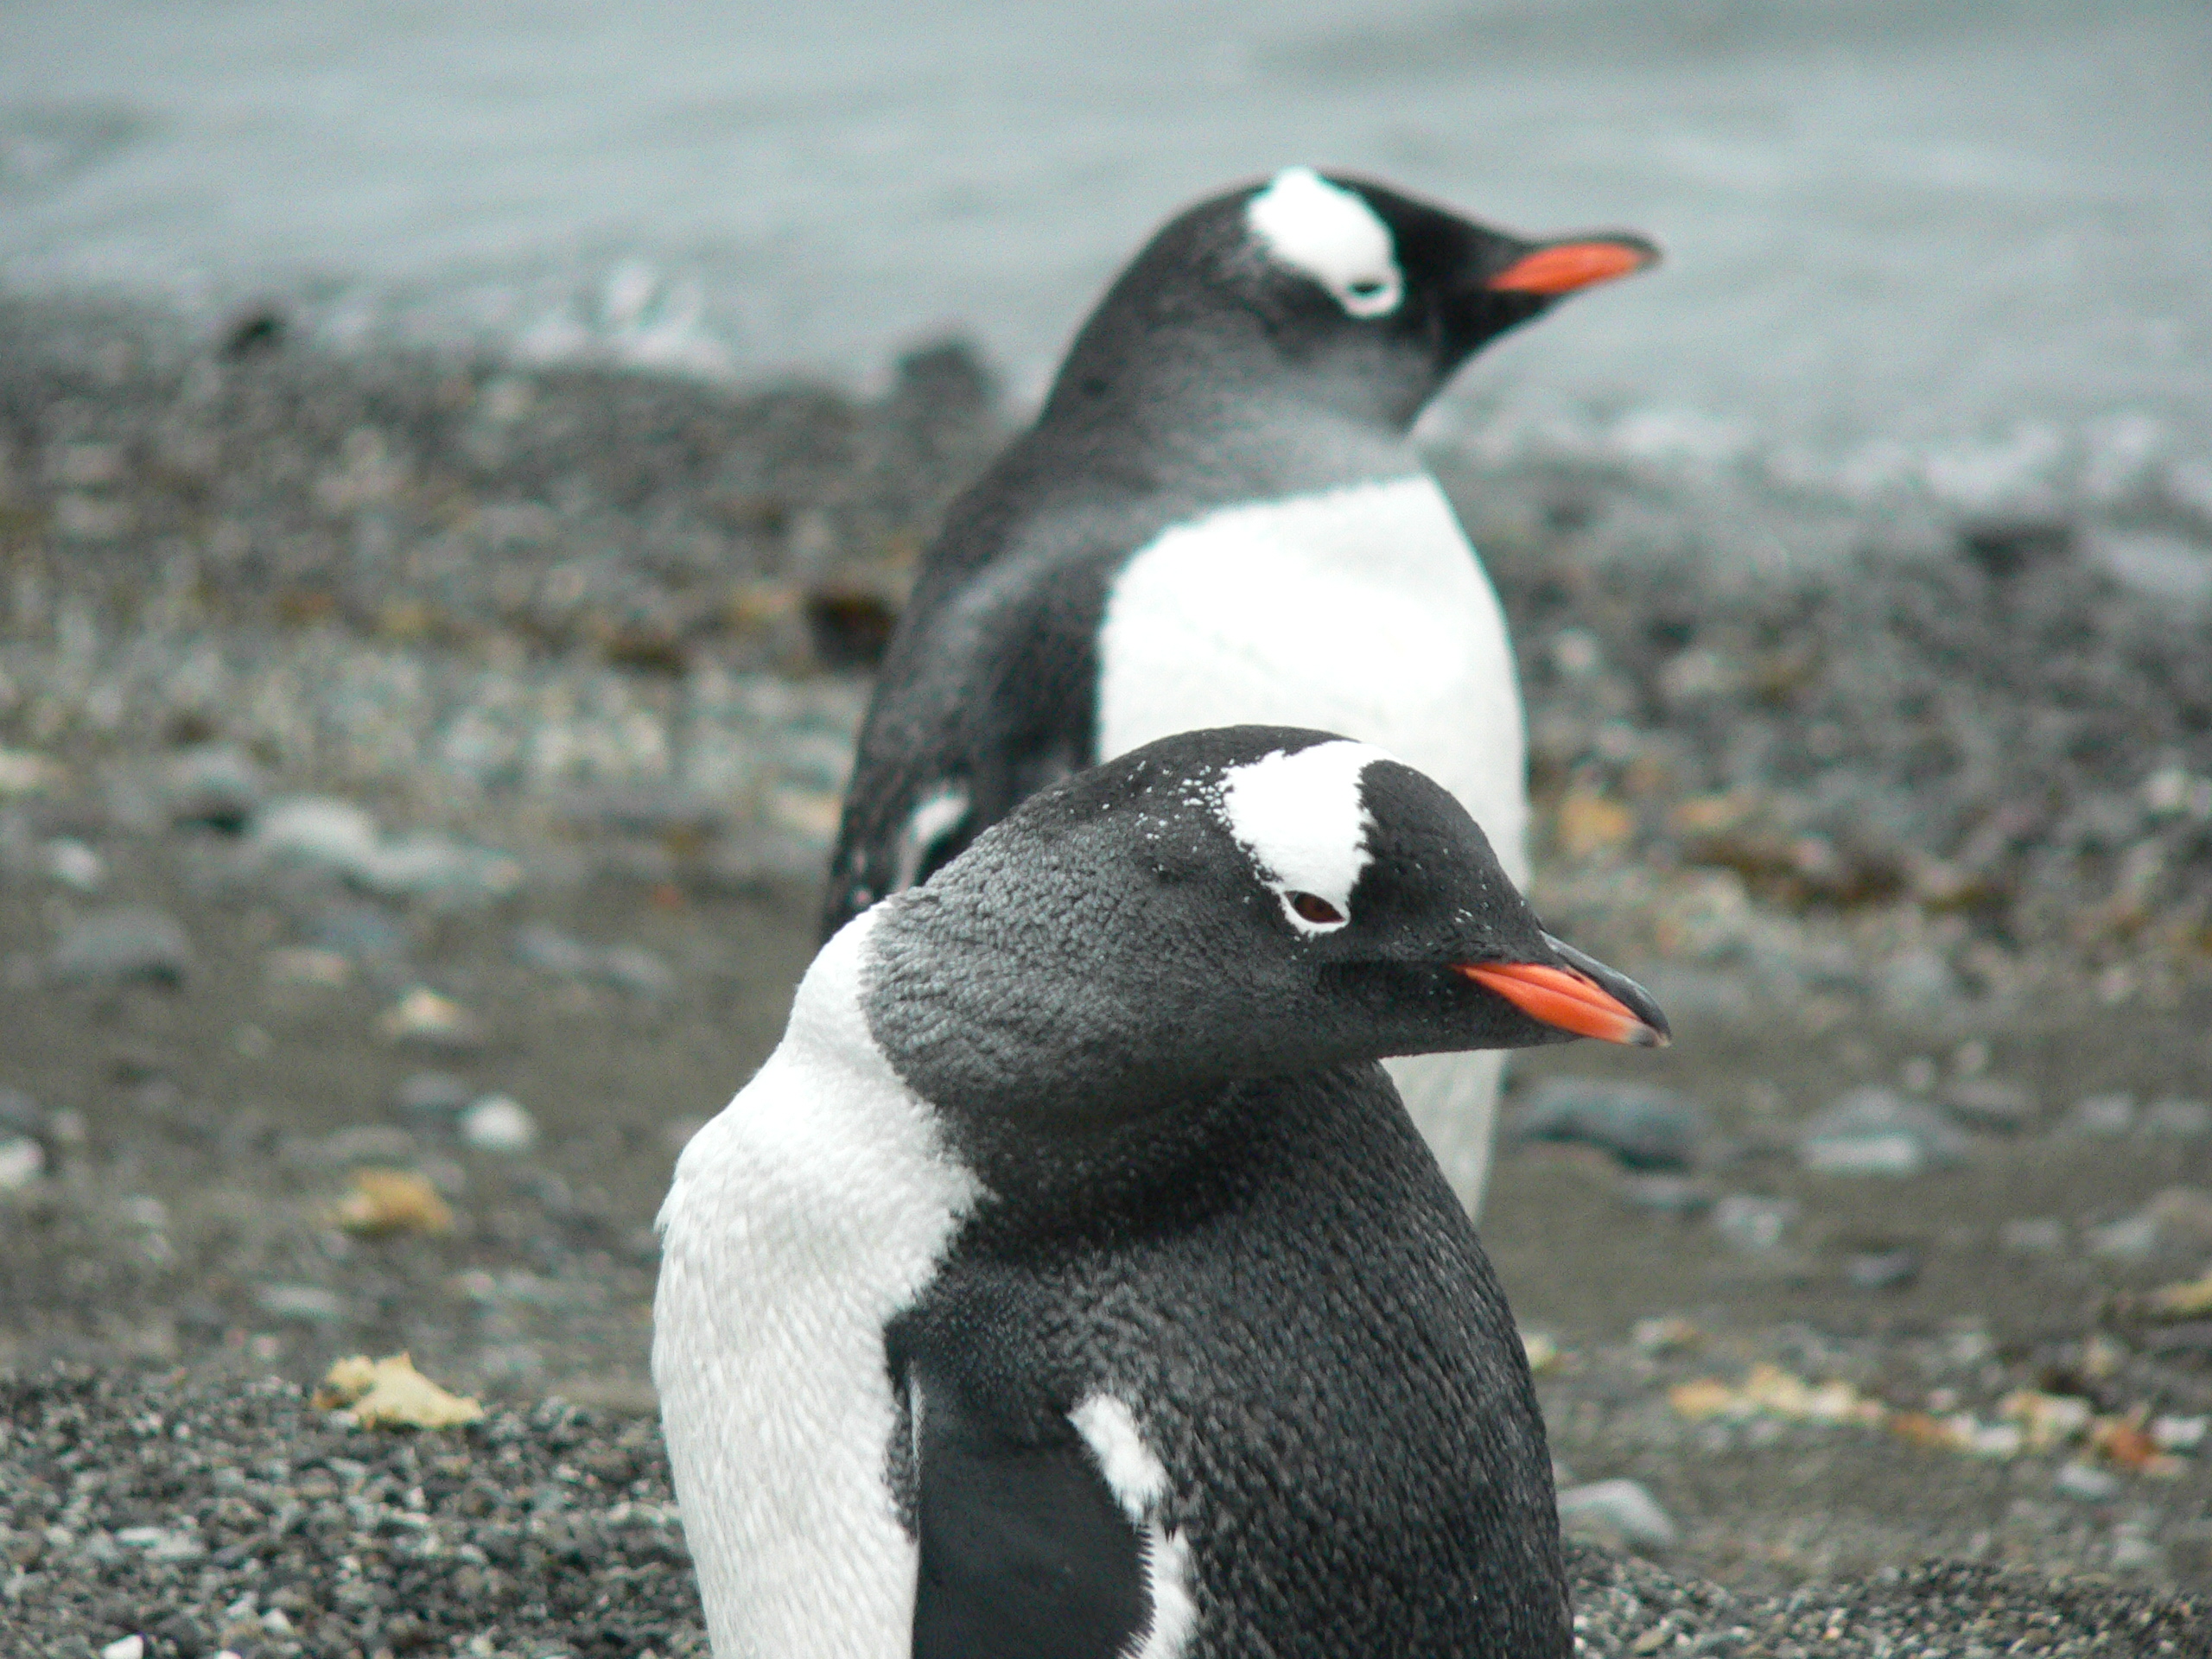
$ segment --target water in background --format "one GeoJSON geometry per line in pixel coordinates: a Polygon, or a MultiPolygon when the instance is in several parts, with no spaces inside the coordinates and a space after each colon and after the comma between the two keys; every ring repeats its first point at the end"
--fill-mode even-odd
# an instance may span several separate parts
{"type": "Polygon", "coordinates": [[[1154,224],[1184,201],[1294,160],[1365,170],[1529,232],[1621,226],[1651,232],[1669,251],[1660,273],[1578,301],[1484,359],[1438,419],[1487,463],[1610,467],[1685,500],[1767,502],[1746,537],[1784,556],[1812,517],[2066,512],[2101,525],[2107,556],[2147,582],[2212,589],[2212,8],[2196,0],[1996,0],[1967,8],[1899,0],[1493,0],[1423,10],[1380,0],[914,5],[856,0],[809,7],[423,0],[51,0],[0,15],[0,285],[36,291],[122,290],[212,317],[252,295],[287,296],[334,340],[471,340],[543,360],[601,358],[734,377],[800,370],[864,380],[904,344],[950,328],[970,334],[1033,394],[1094,294],[1154,224]]]}

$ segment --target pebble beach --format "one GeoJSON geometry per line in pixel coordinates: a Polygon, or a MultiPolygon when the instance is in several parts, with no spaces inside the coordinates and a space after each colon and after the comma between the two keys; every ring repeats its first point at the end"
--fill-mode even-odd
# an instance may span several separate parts
{"type": "MultiPolygon", "coordinates": [[[[143,311],[0,300],[0,1649],[81,1659],[705,1652],[645,1369],[658,1205],[674,1154],[766,1053],[812,944],[817,885],[873,664],[938,514],[1019,419],[985,358],[955,340],[913,350],[861,392],[443,353],[330,351],[268,306],[205,327],[143,311]],[[326,1391],[337,1361],[398,1354],[482,1414],[447,1428],[369,1427],[326,1391]]],[[[2062,512],[1855,523],[1833,557],[1760,563],[1654,512],[1633,471],[1441,441],[1434,459],[1504,598],[1525,674],[1540,827],[1535,901],[1551,927],[1644,980],[1675,1022],[1676,1047],[1659,1058],[1551,1050],[1516,1067],[1484,1237],[1522,1320],[1560,1465],[1585,1653],[1922,1656],[2212,1654],[2212,674],[2196,565],[2127,560],[2062,512]]],[[[2212,554],[2212,518],[2154,491],[2120,505],[2147,545],[2212,554]]]]}

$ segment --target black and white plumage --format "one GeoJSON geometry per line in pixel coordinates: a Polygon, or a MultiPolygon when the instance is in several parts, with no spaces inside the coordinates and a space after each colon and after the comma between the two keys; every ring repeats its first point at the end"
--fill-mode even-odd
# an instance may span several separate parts
{"type": "MultiPolygon", "coordinates": [[[[1445,785],[1488,830],[1510,875],[1526,879],[1524,742],[1517,677],[1497,599],[1443,493],[1408,437],[1414,419],[1469,355],[1570,291],[1639,268],[1656,257],[1647,242],[1619,234],[1531,244],[1372,183],[1297,168],[1192,207],[1162,229],[1111,287],[1074,342],[1039,420],[953,507],[892,644],[863,731],[825,901],[824,936],[874,900],[925,878],[1043,784],[1172,732],[1250,720],[1334,730],[1386,747],[1445,785]]],[[[1481,1055],[1394,1066],[1414,1113],[1471,1208],[1486,1170],[1497,1062],[1481,1055]]]]}
{"type": "Polygon", "coordinates": [[[1039,793],[925,884],[871,908],[828,943],[800,986],[785,1040],[750,1084],[685,1148],[665,1207],[653,1359],[676,1482],[716,1655],[803,1659],[1210,1659],[1263,1652],[1550,1659],[1572,1649],[1546,1442],[1513,1319],[1465,1217],[1376,1061],[1383,1055],[1548,1043],[1577,1033],[1656,1044],[1665,1023],[1639,988],[1543,933],[1463,808],[1437,784],[1373,747],[1305,731],[1245,727],[1167,738],[1039,793]]]}

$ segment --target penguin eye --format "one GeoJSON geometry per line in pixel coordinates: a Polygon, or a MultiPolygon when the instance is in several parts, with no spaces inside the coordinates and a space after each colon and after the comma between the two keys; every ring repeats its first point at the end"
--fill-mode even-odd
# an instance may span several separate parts
{"type": "Polygon", "coordinates": [[[1283,895],[1285,903],[1298,918],[1317,927],[1332,926],[1343,924],[1347,918],[1338,908],[1318,895],[1305,892],[1292,892],[1283,895]]]}

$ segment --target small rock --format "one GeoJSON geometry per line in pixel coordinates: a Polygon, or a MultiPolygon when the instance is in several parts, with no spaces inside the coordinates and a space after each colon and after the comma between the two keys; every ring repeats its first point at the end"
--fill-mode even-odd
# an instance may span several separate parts
{"type": "Polygon", "coordinates": [[[2159,1248],[2159,1230],[2157,1217],[2140,1212],[2117,1221],[2084,1230],[2084,1243],[2089,1254],[2107,1260],[2129,1262],[2146,1262],[2159,1248]]]}
{"type": "Polygon", "coordinates": [[[231,745],[208,744],[188,749],[171,759],[164,781],[163,794],[169,822],[178,826],[208,828],[232,836],[245,832],[267,795],[263,772],[243,750],[231,745]]]}
{"type": "Polygon", "coordinates": [[[68,776],[64,766],[35,752],[0,747],[0,800],[11,797],[39,795],[60,787],[68,776]]]}
{"type": "Polygon", "coordinates": [[[427,988],[418,986],[408,991],[378,1019],[378,1030],[389,1042],[450,1052],[468,1052],[481,1047],[483,1041],[482,1022],[455,1001],[427,988]]]}
{"type": "Polygon", "coordinates": [[[1869,1088],[1851,1091],[1806,1123],[1799,1141],[1800,1161],[1808,1171],[1840,1175],[1910,1175],[1964,1160],[1966,1137],[1937,1107],[1887,1089],[1869,1088]]]}
{"type": "Polygon", "coordinates": [[[1932,950],[1913,949],[1904,951],[1884,965],[1878,976],[1878,991],[1884,1006],[1892,1014],[1922,1015],[1938,1014],[1959,998],[1961,991],[1956,976],[1943,957],[1932,950]]]}
{"type": "Polygon", "coordinates": [[[1705,1341],[1704,1332],[1692,1322],[1679,1316],[1656,1316],[1637,1319],[1631,1329],[1630,1342],[1638,1351],[1649,1354],[1662,1354],[1694,1349],[1705,1341]]]}
{"type": "Polygon", "coordinates": [[[2115,1529],[2112,1545],[2111,1565],[2117,1572],[2151,1572],[2161,1569],[2164,1564],[2164,1552],[2154,1540],[2137,1528],[2123,1524],[2115,1529]]]}
{"type": "Polygon", "coordinates": [[[597,965],[597,953],[586,945],[548,925],[533,923],[517,929],[512,944],[516,959],[522,964],[542,971],[575,977],[588,976],[597,965]]]}
{"type": "Polygon", "coordinates": [[[2169,1452],[2193,1452],[2205,1442],[2209,1427],[2212,1429],[2212,1417],[2202,1415],[2186,1417],[2169,1414],[2157,1417],[2148,1426],[2152,1441],[2162,1450],[2169,1452]]]}
{"type": "Polygon", "coordinates": [[[54,950],[52,971],[62,981],[83,982],[149,982],[174,988],[183,984],[192,962],[191,946],[182,927],[168,914],[149,908],[129,906],[105,911],[84,918],[67,931],[54,950]]]}
{"type": "Polygon", "coordinates": [[[1976,1076],[1954,1084],[1943,1092],[1943,1103],[1954,1116],[1972,1128],[1999,1134],[2017,1134],[2031,1125],[2037,1113],[2034,1097],[2020,1084],[1976,1076]]]}
{"type": "Polygon", "coordinates": [[[256,821],[247,849],[256,858],[298,866],[321,873],[353,878],[373,860],[381,835],[375,818],[364,809],[343,799],[319,797],[288,797],[270,803],[256,821]]]}
{"type": "Polygon", "coordinates": [[[1713,1219],[1715,1229],[1733,1247],[1752,1253],[1768,1252],[1780,1244],[1788,1228],[1797,1214],[1798,1205],[1792,1200],[1731,1193],[1721,1198],[1713,1208],[1713,1219]]]}
{"type": "Polygon", "coordinates": [[[1641,1484],[1626,1478],[1586,1483],[1560,1492],[1557,1503],[1562,1529],[1570,1535],[1614,1548],[1663,1550],[1673,1546],[1679,1534],[1669,1515],[1641,1484]]]}
{"type": "Polygon", "coordinates": [[[641,947],[626,944],[610,947],[601,955],[597,972],[604,982],[631,995],[650,998],[664,997],[674,990],[677,981],[675,972],[662,958],[641,947]]]}
{"type": "Polygon", "coordinates": [[[404,1080],[395,1096],[395,1104],[401,1113],[410,1117],[451,1122],[478,1096],[477,1090],[462,1079],[448,1072],[427,1071],[412,1073],[404,1080]]]}
{"type": "Polygon", "coordinates": [[[48,872],[54,881],[85,895],[96,892],[105,881],[106,866],[100,855],[85,842],[67,836],[49,841],[45,850],[48,872]]]}
{"type": "Polygon", "coordinates": [[[2063,1133],[2107,1138],[2127,1134],[2136,1126],[2136,1102],[2133,1096],[2124,1093],[2106,1093],[2086,1097],[2075,1103],[2061,1127],[2063,1133]]]}
{"type": "Polygon", "coordinates": [[[2125,1262],[2141,1262],[2166,1250],[2200,1249],[2212,1245],[2212,1194],[2198,1189],[2177,1186],[2164,1189],[2135,1213],[2104,1225],[2085,1230],[2084,1238],[2090,1253],[2107,1259],[2125,1262]]]}
{"type": "Polygon", "coordinates": [[[1676,1091],[1656,1085],[1618,1084],[1598,1078],[1552,1078],[1535,1086],[1517,1116],[1516,1132],[1526,1140],[1592,1145],[1611,1153],[1625,1167],[1637,1170],[1686,1170],[1693,1166],[1705,1126],[1698,1105],[1676,1091]]]}
{"type": "Polygon", "coordinates": [[[2165,1098],[2152,1102],[2142,1114],[2142,1128],[2148,1133],[2183,1138],[2199,1138],[2212,1132],[2212,1104],[2198,1099],[2165,1098]]]}
{"type": "Polygon", "coordinates": [[[512,895],[521,888],[525,876],[521,863],[512,856],[464,842],[441,834],[425,832],[378,842],[351,874],[359,886],[385,897],[421,899],[448,909],[480,908],[512,895]]]}
{"type": "Polygon", "coordinates": [[[334,1323],[344,1318],[344,1303],[335,1293],[323,1287],[302,1284],[275,1283],[260,1286],[256,1291],[256,1300],[264,1312],[278,1319],[312,1324],[334,1323]]]}
{"type": "Polygon", "coordinates": [[[2054,1488],[2063,1495],[2088,1502],[2107,1502],[2118,1497],[2123,1489],[2120,1479],[2110,1471],[2084,1462],[2070,1461],[2060,1466],[2054,1477],[2054,1488]]]}
{"type": "Polygon", "coordinates": [[[44,1172],[46,1160],[44,1150],[38,1141],[22,1135],[0,1132],[0,1192],[20,1191],[27,1187],[44,1172]]]}
{"type": "Polygon", "coordinates": [[[122,1529],[114,1535],[117,1544],[143,1552],[148,1560],[156,1561],[194,1560],[206,1554],[205,1548],[190,1531],[150,1525],[122,1529]]]}
{"type": "Polygon", "coordinates": [[[1846,1281],[1853,1288],[1866,1291],[1878,1291],[1906,1287],[1917,1280],[1923,1265],[1919,1255],[1910,1249],[1855,1252],[1846,1258],[1844,1268],[1846,1281]]]}
{"type": "Polygon", "coordinates": [[[506,1096],[489,1096],[481,1099],[462,1114],[458,1125],[463,1142],[480,1151],[503,1154],[524,1153],[535,1145],[538,1133],[532,1116],[518,1103],[506,1096]]]}
{"type": "Polygon", "coordinates": [[[133,1634],[107,1643],[101,1649],[101,1659],[144,1659],[146,1645],[143,1637],[133,1634]]]}

